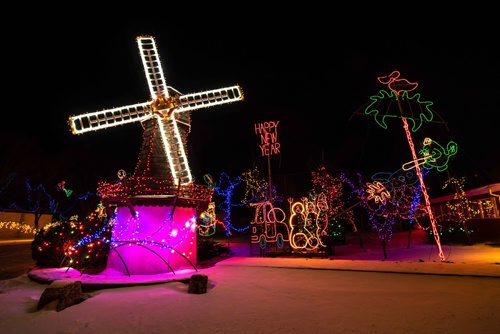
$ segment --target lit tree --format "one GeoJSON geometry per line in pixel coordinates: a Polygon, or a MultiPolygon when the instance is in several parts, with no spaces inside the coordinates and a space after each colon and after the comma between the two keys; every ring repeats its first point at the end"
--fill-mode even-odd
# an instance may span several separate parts
{"type": "Polygon", "coordinates": [[[9,186],[12,182],[15,177],[16,174],[15,173],[11,173],[4,179],[0,181],[0,199],[5,192],[5,191],[9,186]]]}
{"type": "Polygon", "coordinates": [[[355,232],[357,231],[352,210],[346,207],[344,191],[344,182],[341,177],[333,177],[323,165],[316,170],[312,172],[312,189],[309,196],[314,200],[323,197],[326,202],[324,206],[327,210],[322,210],[321,214],[328,217],[326,233],[323,233],[323,238],[320,238],[322,244],[326,246],[328,252],[332,251],[331,247],[333,246],[334,241],[345,237],[346,224],[350,224],[355,232]]]}
{"type": "MultiPolygon", "coordinates": [[[[456,221],[459,227],[459,230],[464,232],[468,244],[471,244],[471,236],[472,231],[468,229],[467,223],[472,217],[478,213],[478,211],[474,209],[470,200],[466,196],[464,189],[463,189],[465,181],[463,177],[459,179],[451,177],[444,183],[443,189],[447,187],[453,187],[455,192],[453,200],[446,203],[446,205],[450,211],[448,218],[451,220],[456,221]]],[[[448,233],[454,232],[454,227],[449,227],[448,233]]]]}
{"type": "MultiPolygon", "coordinates": [[[[391,202],[387,198],[392,198],[384,184],[377,182],[375,187],[372,187],[364,181],[362,175],[358,173],[355,181],[352,180],[342,173],[341,178],[352,190],[350,197],[355,197],[359,200],[353,205],[361,205],[365,210],[368,216],[368,220],[372,230],[376,231],[381,242],[382,250],[383,248],[384,259],[387,258],[387,251],[386,247],[392,236],[392,228],[394,224],[394,209],[392,208],[386,211],[386,205],[391,202]],[[378,188],[379,194],[374,190],[378,188]]],[[[362,242],[360,238],[361,248],[362,246],[362,242]]]]}
{"type": "Polygon", "coordinates": [[[242,203],[246,205],[253,203],[271,202],[273,203],[278,202],[282,202],[282,198],[277,193],[277,191],[273,184],[272,189],[272,197],[273,198],[269,199],[269,183],[261,176],[258,168],[255,165],[253,168],[247,171],[242,173],[241,178],[240,176],[241,181],[245,187],[245,192],[243,196],[242,203]]]}
{"type": "Polygon", "coordinates": [[[220,196],[222,200],[218,206],[224,213],[223,221],[226,232],[226,236],[229,236],[231,234],[231,230],[239,232],[243,232],[250,227],[248,226],[241,228],[236,228],[231,222],[231,208],[235,206],[239,206],[239,204],[235,204],[232,200],[234,193],[235,188],[241,183],[240,177],[236,177],[232,179],[230,176],[223,172],[220,176],[217,184],[214,189],[216,194],[220,196]]]}
{"type": "MultiPolygon", "coordinates": [[[[40,184],[33,188],[28,179],[25,183],[27,194],[27,208],[25,211],[32,213],[34,216],[34,228],[37,230],[39,227],[39,221],[42,215],[48,213],[55,214],[57,210],[58,204],[52,195],[48,193],[44,186],[40,184]]],[[[15,203],[12,207],[16,207],[15,203]]]]}
{"type": "Polygon", "coordinates": [[[73,216],[69,220],[56,222],[46,229],[42,229],[36,234],[32,244],[32,256],[38,266],[47,267],[54,267],[69,266],[81,270],[86,270],[95,269],[105,265],[110,248],[111,229],[112,225],[107,216],[104,207],[99,203],[94,211],[84,218],[80,220],[77,216],[73,216]]]}
{"type": "Polygon", "coordinates": [[[391,240],[393,232],[393,227],[395,223],[395,219],[398,211],[396,206],[391,201],[387,201],[385,205],[381,203],[376,204],[373,210],[372,223],[372,228],[376,231],[379,238],[382,246],[384,259],[387,259],[387,243],[391,240]]]}

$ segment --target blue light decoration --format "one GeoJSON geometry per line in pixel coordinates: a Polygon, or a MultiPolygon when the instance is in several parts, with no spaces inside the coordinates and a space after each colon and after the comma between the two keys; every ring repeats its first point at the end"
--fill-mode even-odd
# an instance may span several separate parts
{"type": "Polygon", "coordinates": [[[16,175],[15,173],[10,173],[6,178],[0,181],[0,194],[1,196],[6,189],[7,189],[14,179],[16,175]]]}
{"type": "Polygon", "coordinates": [[[216,194],[222,197],[222,202],[218,206],[224,213],[223,221],[225,228],[226,232],[226,236],[230,236],[232,231],[240,233],[245,231],[249,229],[249,225],[239,228],[235,227],[231,222],[231,208],[235,206],[241,206],[241,204],[232,203],[232,198],[234,194],[234,190],[241,182],[241,178],[238,176],[232,179],[226,172],[222,172],[219,177],[217,184],[214,189],[216,194]]]}
{"type": "MultiPolygon", "coordinates": [[[[407,169],[401,168],[394,172],[378,172],[372,176],[372,180],[378,180],[378,182],[382,182],[385,187],[391,194],[390,199],[385,206],[370,206],[373,211],[375,220],[374,221],[375,227],[379,233],[382,241],[387,242],[390,240],[392,234],[390,221],[386,222],[382,220],[389,218],[393,221],[397,218],[404,219],[408,219],[411,226],[416,216],[420,216],[425,214],[425,209],[423,209],[421,202],[421,187],[414,169],[413,168],[407,169]]],[[[429,172],[424,168],[421,173],[422,178],[429,172]]]]}
{"type": "Polygon", "coordinates": [[[418,183],[418,177],[414,170],[409,170],[405,171],[402,167],[394,172],[378,172],[372,175],[371,179],[374,181],[378,181],[382,183],[389,192],[391,196],[391,201],[398,201],[399,199],[397,189],[398,189],[418,183]]]}
{"type": "Polygon", "coordinates": [[[29,210],[35,212],[39,212],[43,210],[42,206],[42,202],[45,198],[48,204],[47,207],[51,213],[55,213],[57,206],[57,201],[50,195],[42,184],[38,184],[36,187],[31,186],[30,181],[26,179],[25,184],[28,195],[28,206],[29,210]]]}
{"type": "Polygon", "coordinates": [[[360,173],[356,173],[356,183],[351,180],[345,173],[340,173],[339,176],[343,183],[347,185],[351,188],[352,192],[347,192],[348,196],[347,201],[357,200],[359,205],[364,208],[367,214],[368,214],[368,218],[369,222],[373,225],[373,221],[375,220],[374,213],[369,205],[370,201],[365,200],[366,195],[365,184],[367,184],[363,181],[363,177],[360,173]]]}
{"type": "MultiPolygon", "coordinates": [[[[371,179],[378,182],[382,182],[383,186],[390,192],[390,200],[397,209],[398,210],[397,214],[400,218],[413,220],[413,216],[417,213],[417,211],[422,209],[420,203],[420,196],[421,190],[417,175],[414,169],[405,170],[403,167],[394,172],[379,172],[372,175],[371,179]],[[407,216],[406,214],[406,209],[410,210],[407,216]]],[[[429,172],[424,168],[421,173],[423,178],[429,172]]]]}
{"type": "MultiPolygon", "coordinates": [[[[22,211],[26,211],[36,213],[48,213],[52,214],[52,221],[66,221],[70,215],[73,215],[76,207],[83,202],[86,202],[93,199],[98,203],[100,196],[95,192],[87,192],[80,196],[75,196],[72,190],[70,196],[66,196],[67,192],[64,192],[65,198],[69,198],[70,202],[65,201],[64,204],[65,208],[61,208],[61,202],[48,192],[44,185],[41,183],[33,187],[28,179],[25,183],[27,195],[27,207],[22,207],[14,203],[9,204],[9,209],[13,209],[22,211]]],[[[57,188],[59,190],[63,190],[58,188],[57,188]]]]}
{"type": "Polygon", "coordinates": [[[361,174],[357,173],[357,182],[355,183],[349,179],[343,172],[340,177],[352,190],[351,195],[352,197],[356,196],[359,200],[356,205],[359,204],[366,210],[369,222],[373,230],[375,230],[381,242],[385,260],[387,257],[386,245],[392,236],[392,227],[394,224],[395,218],[393,214],[394,210],[392,201],[388,200],[384,203],[381,201],[366,200],[371,196],[367,196],[365,185],[366,184],[363,180],[361,174]]]}

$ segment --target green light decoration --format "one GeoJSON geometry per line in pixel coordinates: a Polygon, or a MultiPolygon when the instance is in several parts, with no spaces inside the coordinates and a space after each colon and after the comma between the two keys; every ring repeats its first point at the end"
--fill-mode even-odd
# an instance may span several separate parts
{"type": "Polygon", "coordinates": [[[73,192],[73,190],[65,188],[65,182],[63,179],[61,182],[57,184],[58,189],[64,192],[66,196],[67,197],[71,196],[71,195],[73,192]]]}
{"type": "Polygon", "coordinates": [[[210,190],[214,189],[215,185],[215,183],[214,183],[211,175],[209,174],[205,174],[203,177],[204,181],[207,185],[210,190]]]}
{"type": "Polygon", "coordinates": [[[384,90],[380,90],[378,94],[370,97],[371,102],[365,110],[365,114],[373,116],[378,125],[385,129],[388,129],[387,119],[396,118],[405,118],[412,123],[411,131],[415,132],[419,130],[424,122],[431,122],[433,119],[433,114],[430,108],[434,103],[430,101],[422,101],[420,93],[415,93],[411,97],[407,91],[404,91],[400,96],[394,91],[388,92],[384,90]],[[394,114],[387,113],[387,111],[391,109],[390,106],[393,102],[399,102],[406,102],[409,104],[415,104],[419,106],[417,114],[412,108],[407,108],[411,111],[409,115],[401,115],[400,113],[394,114]],[[381,107],[386,106],[386,110],[385,114],[381,107]]]}
{"type": "Polygon", "coordinates": [[[422,166],[423,168],[430,169],[435,168],[440,172],[445,171],[448,167],[448,162],[452,156],[456,155],[458,149],[458,145],[453,141],[448,142],[445,148],[437,142],[427,137],[424,139],[423,146],[419,153],[424,156],[425,160],[424,164],[422,166]]]}

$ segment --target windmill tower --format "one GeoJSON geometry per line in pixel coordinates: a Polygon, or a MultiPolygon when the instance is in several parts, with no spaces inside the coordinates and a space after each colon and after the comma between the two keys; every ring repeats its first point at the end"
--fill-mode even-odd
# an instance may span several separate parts
{"type": "Polygon", "coordinates": [[[139,36],[137,41],[151,97],[150,101],[69,117],[69,123],[73,134],[81,134],[136,122],[140,122],[144,129],[143,140],[134,174],[130,177],[120,177],[120,182],[99,182],[98,190],[109,213],[113,215],[114,223],[111,252],[108,259],[108,268],[128,274],[154,274],[182,268],[187,263],[195,268],[196,261],[196,231],[195,220],[197,212],[208,205],[212,196],[212,189],[194,183],[186,154],[187,138],[190,131],[190,112],[197,109],[206,108],[243,100],[243,94],[239,85],[185,95],[167,85],[154,38],[150,36],[139,36]]]}

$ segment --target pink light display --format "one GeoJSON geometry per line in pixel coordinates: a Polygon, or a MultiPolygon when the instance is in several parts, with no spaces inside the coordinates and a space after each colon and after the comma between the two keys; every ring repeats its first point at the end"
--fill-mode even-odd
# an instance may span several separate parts
{"type": "Polygon", "coordinates": [[[136,206],[134,215],[128,207],[122,206],[117,208],[114,220],[114,227],[111,240],[111,248],[105,273],[116,272],[131,275],[147,275],[174,272],[179,269],[193,269],[196,265],[196,209],[187,207],[176,207],[172,214],[172,207],[158,206],[136,206]]]}

